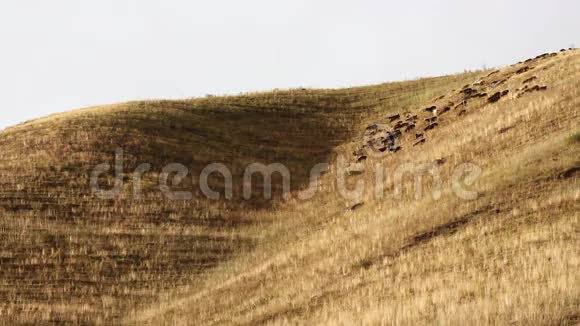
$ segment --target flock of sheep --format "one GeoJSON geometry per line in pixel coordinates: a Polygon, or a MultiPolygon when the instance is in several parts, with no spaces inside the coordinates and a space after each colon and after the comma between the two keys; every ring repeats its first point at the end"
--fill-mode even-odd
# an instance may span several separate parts
{"type": "MultiPolygon", "coordinates": [[[[409,139],[412,147],[424,144],[427,139],[427,135],[440,125],[442,117],[453,113],[457,116],[466,115],[469,109],[495,103],[511,95],[511,99],[517,99],[529,93],[548,90],[548,86],[537,84],[538,76],[533,74],[542,61],[558,56],[558,53],[546,53],[507,68],[502,71],[496,70],[490,73],[484,78],[472,84],[466,85],[459,91],[454,91],[450,94],[441,96],[433,100],[433,104],[415,114],[410,112],[399,114],[399,113],[386,117],[387,123],[376,123],[367,127],[362,140],[353,153],[357,163],[364,162],[370,156],[375,157],[391,153],[396,153],[402,149],[402,138],[409,139]],[[511,91],[506,85],[512,78],[522,76],[521,87],[511,91]],[[412,136],[404,136],[410,132],[412,136]]],[[[509,84],[513,85],[520,82],[516,81],[509,84]]],[[[559,52],[568,52],[564,49],[559,52]]]]}

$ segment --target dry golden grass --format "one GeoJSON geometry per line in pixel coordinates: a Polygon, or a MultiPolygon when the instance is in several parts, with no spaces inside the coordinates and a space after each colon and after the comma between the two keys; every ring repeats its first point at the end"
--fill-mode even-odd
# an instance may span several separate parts
{"type": "MultiPolygon", "coordinates": [[[[443,94],[448,96],[435,104],[457,99],[457,90],[488,75],[490,71],[341,90],[295,90],[198,100],[137,102],[82,110],[30,122],[0,132],[0,205],[2,246],[0,250],[0,322],[42,322],[158,324],[490,324],[574,324],[580,322],[580,238],[578,170],[580,166],[580,144],[576,141],[580,119],[580,53],[572,51],[532,62],[535,70],[511,76],[523,65],[509,66],[493,77],[512,76],[500,89],[520,89],[523,81],[534,74],[549,90],[503,99],[497,104],[473,101],[462,116],[455,109],[440,118],[440,127],[429,133],[425,145],[413,148],[405,137],[403,152],[366,162],[366,172],[349,178],[372,183],[375,177],[370,171],[377,162],[390,169],[406,162],[431,162],[443,158],[442,179],[448,181],[455,165],[470,161],[482,167],[484,173],[473,186],[481,195],[473,201],[457,199],[446,182],[439,200],[426,196],[418,200],[412,197],[411,180],[405,180],[404,198],[377,197],[370,188],[361,200],[365,205],[353,212],[344,209],[354,203],[337,195],[334,169],[322,178],[319,194],[310,201],[250,201],[213,202],[197,196],[191,201],[167,201],[155,187],[160,168],[171,161],[186,164],[196,176],[205,164],[217,161],[229,164],[238,180],[245,164],[282,162],[292,170],[294,192],[307,186],[309,168],[318,162],[333,162],[338,155],[349,155],[365,127],[395,112],[418,111],[443,94]],[[118,200],[105,201],[92,197],[87,176],[96,164],[112,161],[117,146],[126,150],[126,171],[132,171],[139,163],[150,162],[154,172],[146,174],[144,198],[132,199],[130,186],[118,200]]],[[[393,179],[386,182],[386,193],[392,193],[393,179]]]]}

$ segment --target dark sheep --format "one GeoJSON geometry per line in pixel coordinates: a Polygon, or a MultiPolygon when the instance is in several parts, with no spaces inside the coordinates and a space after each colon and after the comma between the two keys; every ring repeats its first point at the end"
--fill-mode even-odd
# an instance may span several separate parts
{"type": "Polygon", "coordinates": [[[413,146],[417,146],[425,143],[426,141],[426,139],[424,138],[422,139],[421,139],[413,144],[413,146]]]}
{"type": "Polygon", "coordinates": [[[437,120],[437,116],[432,116],[434,117],[426,118],[425,120],[426,122],[431,123],[436,121],[437,120]]]}
{"type": "Polygon", "coordinates": [[[358,203],[354,205],[349,208],[352,212],[353,211],[357,210],[364,206],[364,203],[358,203]]]}
{"type": "Polygon", "coordinates": [[[466,95],[470,95],[478,92],[477,91],[477,90],[467,87],[469,88],[464,89],[461,91],[459,92],[466,95]]]}
{"type": "Polygon", "coordinates": [[[367,156],[366,155],[362,155],[358,157],[357,160],[358,163],[362,162],[367,160],[367,156]]]}
{"type": "Polygon", "coordinates": [[[544,53],[544,54],[537,56],[536,59],[543,59],[556,56],[559,54],[555,53],[544,53]]]}
{"type": "Polygon", "coordinates": [[[409,132],[415,129],[416,125],[414,124],[412,124],[408,126],[405,130],[405,132],[409,132]]]}
{"type": "Polygon", "coordinates": [[[441,111],[440,114],[443,114],[450,111],[452,109],[448,106],[444,107],[441,111]]]}
{"type": "Polygon", "coordinates": [[[536,85],[526,90],[526,92],[540,91],[544,91],[547,90],[547,86],[544,86],[536,85]]]}
{"type": "Polygon", "coordinates": [[[490,103],[494,103],[499,101],[501,99],[502,93],[500,92],[498,92],[496,93],[490,97],[488,98],[488,102],[490,103]]]}
{"type": "Polygon", "coordinates": [[[516,71],[516,74],[520,74],[530,71],[532,69],[534,69],[529,67],[530,66],[526,66],[516,71]]]}
{"type": "Polygon", "coordinates": [[[417,133],[415,134],[416,138],[417,139],[425,137],[424,136],[424,134],[422,133],[417,133]]]}
{"type": "Polygon", "coordinates": [[[402,134],[399,129],[397,131],[390,133],[385,137],[381,139],[381,141],[384,146],[388,146],[391,147],[395,145],[396,143],[396,139],[400,137],[402,134]]]}
{"type": "Polygon", "coordinates": [[[401,129],[405,127],[407,127],[408,123],[408,122],[399,121],[395,126],[394,128],[397,129],[395,130],[401,129]]]}
{"type": "Polygon", "coordinates": [[[536,86],[530,87],[527,86],[522,90],[523,91],[516,96],[518,99],[527,93],[537,91],[543,91],[547,90],[548,87],[546,86],[534,85],[536,86]]]}
{"type": "Polygon", "coordinates": [[[387,135],[387,136],[381,139],[382,142],[385,143],[390,144],[394,143],[396,139],[400,137],[402,134],[403,133],[399,130],[395,130],[387,135]]]}
{"type": "Polygon", "coordinates": [[[441,165],[445,164],[446,160],[445,158],[441,158],[441,159],[434,160],[436,161],[434,163],[438,165],[441,165]]]}
{"type": "Polygon", "coordinates": [[[400,114],[395,114],[397,115],[390,116],[388,117],[391,122],[395,121],[396,120],[400,119],[400,114]]]}
{"type": "Polygon", "coordinates": [[[523,81],[523,84],[526,84],[537,79],[537,76],[533,76],[523,81]]]}
{"type": "Polygon", "coordinates": [[[436,112],[437,108],[436,106],[433,106],[429,107],[423,110],[429,112],[433,113],[431,112],[436,112]]]}
{"type": "Polygon", "coordinates": [[[435,122],[431,124],[424,128],[425,131],[432,130],[439,125],[437,122],[435,122]]]}
{"type": "Polygon", "coordinates": [[[492,87],[496,87],[501,85],[507,81],[507,79],[501,79],[503,80],[499,80],[492,83],[492,87]]]}

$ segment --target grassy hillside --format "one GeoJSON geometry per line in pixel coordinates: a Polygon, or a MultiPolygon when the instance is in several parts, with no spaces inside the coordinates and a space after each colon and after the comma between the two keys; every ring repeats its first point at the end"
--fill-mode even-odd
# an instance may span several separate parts
{"type": "MultiPolygon", "coordinates": [[[[568,51],[502,69],[343,90],[297,90],[189,100],[137,102],[85,109],[32,121],[0,132],[0,235],[0,321],[5,322],[66,322],[154,324],[334,324],[513,323],[572,324],[580,320],[578,172],[580,168],[579,116],[580,52],[568,51]],[[335,180],[345,174],[333,164],[342,156],[352,163],[366,127],[373,123],[389,123],[388,116],[407,113],[418,114],[417,130],[403,135],[401,152],[371,157],[355,166],[358,172],[346,178],[353,186],[356,181],[376,182],[376,164],[387,170],[383,195],[369,187],[360,199],[340,196],[335,180]],[[244,166],[256,162],[285,164],[292,173],[293,200],[259,200],[260,186],[251,201],[239,197],[244,166]],[[396,183],[390,172],[405,163],[436,163],[444,183],[438,200],[429,195],[414,199],[413,179],[405,178],[400,196],[391,196],[396,183]],[[116,199],[103,200],[91,193],[89,178],[95,165],[112,162],[117,148],[124,149],[124,188],[116,199]],[[222,162],[233,171],[235,199],[213,202],[197,192],[201,169],[213,162],[222,162]],[[158,180],[163,167],[170,163],[182,163],[191,173],[177,188],[194,192],[192,200],[169,200],[159,191],[158,180]],[[469,161],[481,168],[482,176],[469,188],[480,193],[476,199],[467,200],[456,197],[449,181],[458,165],[469,161]],[[309,186],[309,169],[320,162],[332,162],[330,171],[321,178],[319,194],[307,201],[296,200],[296,194],[309,186]],[[437,127],[424,133],[426,142],[414,147],[415,134],[427,127],[425,106],[450,107],[449,112],[439,113],[437,127]],[[140,163],[152,164],[143,181],[143,196],[135,198],[130,182],[132,173],[140,163]],[[489,98],[507,88],[511,92],[493,104],[489,98]],[[466,96],[466,88],[474,88],[481,97],[466,96]]],[[[224,190],[224,182],[217,177],[210,182],[214,189],[224,190]]],[[[114,185],[113,175],[107,174],[99,183],[114,185]]],[[[427,180],[423,188],[428,195],[435,184],[427,180]]]]}

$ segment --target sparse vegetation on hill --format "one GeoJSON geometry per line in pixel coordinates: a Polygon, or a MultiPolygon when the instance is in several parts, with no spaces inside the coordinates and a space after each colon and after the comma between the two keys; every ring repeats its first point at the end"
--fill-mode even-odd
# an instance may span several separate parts
{"type": "MultiPolygon", "coordinates": [[[[189,100],[135,102],[80,110],[32,121],[0,132],[0,322],[43,322],[159,324],[445,324],[573,324],[580,321],[579,167],[578,128],[580,120],[580,52],[566,51],[501,69],[342,90],[295,90],[189,100]],[[415,147],[417,130],[402,133],[399,152],[370,156],[350,172],[335,168],[340,157],[353,165],[366,128],[371,124],[398,125],[388,117],[416,113],[415,129],[430,127],[431,106],[439,107],[437,126],[425,131],[425,142],[415,147]],[[292,174],[292,199],[260,200],[261,186],[249,202],[240,197],[244,168],[253,163],[284,163],[292,174]],[[90,188],[90,174],[99,163],[114,163],[116,149],[124,150],[123,187],[118,198],[98,199],[90,188]],[[234,199],[227,201],[207,200],[199,191],[199,176],[205,166],[216,162],[225,164],[233,173],[234,199]],[[392,196],[397,184],[390,172],[407,163],[435,163],[443,181],[438,198],[431,196],[436,183],[427,178],[423,184],[424,196],[415,199],[414,179],[403,178],[399,196],[392,196]],[[192,192],[191,200],[168,200],[158,188],[163,168],[172,162],[184,165],[190,174],[175,189],[192,192]],[[451,181],[458,165],[468,162],[481,168],[481,177],[464,187],[479,194],[468,200],[457,197],[451,181]],[[317,195],[306,201],[297,200],[297,194],[309,186],[311,167],[327,161],[332,167],[322,177],[317,195]],[[369,185],[357,199],[342,197],[335,181],[343,176],[351,190],[357,181],[369,185]],[[132,174],[142,162],[152,165],[142,178],[143,195],[134,197],[132,174]],[[386,170],[382,194],[375,186],[377,164],[386,170]]],[[[105,189],[115,184],[114,175],[108,172],[98,180],[105,189]]],[[[223,195],[225,183],[213,174],[209,184],[223,195]]],[[[278,195],[282,180],[274,179],[278,195]]]]}

